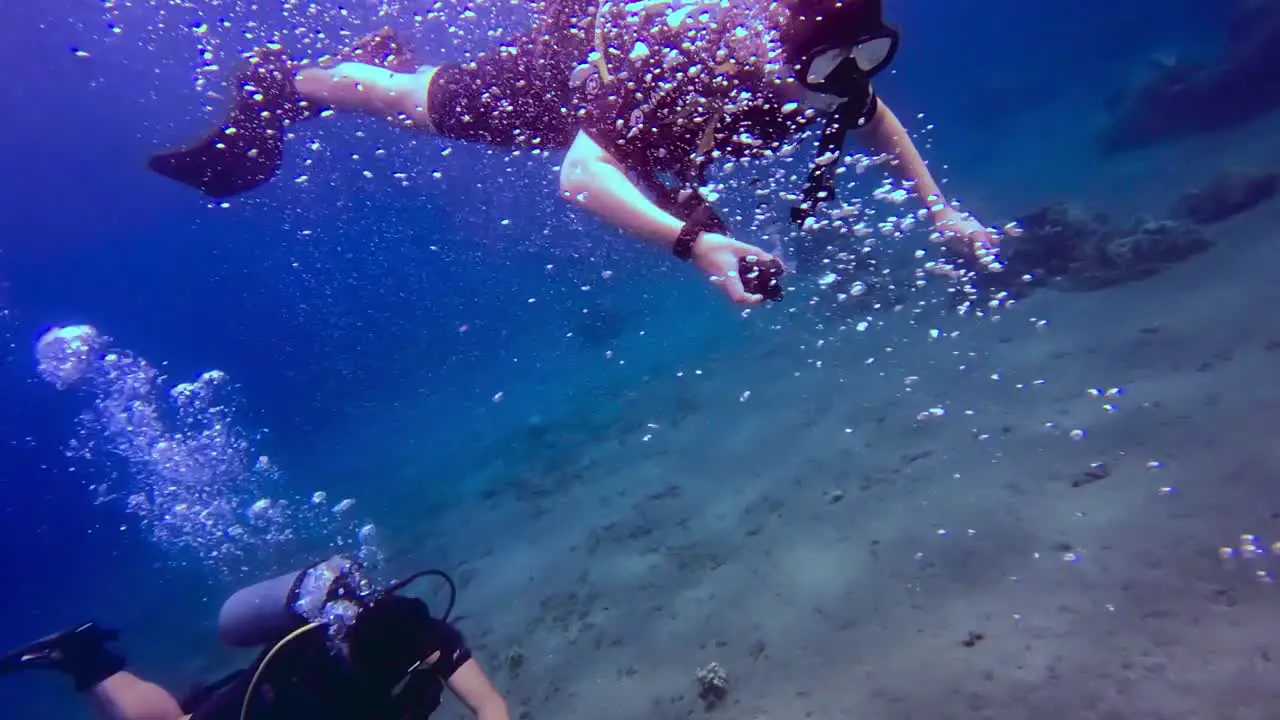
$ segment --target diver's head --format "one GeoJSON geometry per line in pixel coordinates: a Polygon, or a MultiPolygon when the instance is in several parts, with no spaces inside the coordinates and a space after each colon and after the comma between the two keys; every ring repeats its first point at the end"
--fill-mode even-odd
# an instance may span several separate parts
{"type": "Polygon", "coordinates": [[[347,636],[350,655],[354,664],[376,675],[402,677],[417,663],[428,659],[439,648],[431,647],[435,636],[431,630],[432,617],[426,604],[421,600],[388,594],[378,599],[362,612],[358,622],[353,625],[347,636]]]}
{"type": "Polygon", "coordinates": [[[347,645],[351,662],[375,693],[387,700],[395,710],[394,715],[404,717],[427,717],[439,701],[438,693],[428,691],[438,682],[429,670],[442,656],[441,635],[427,605],[421,600],[388,593],[373,602],[362,614],[348,634],[347,645]]]}
{"type": "Polygon", "coordinates": [[[882,20],[882,0],[782,0],[788,16],[779,31],[785,63],[793,70],[795,80],[810,92],[847,99],[864,86],[867,80],[882,71],[889,65],[897,51],[899,33],[882,20]]]}
{"type": "Polygon", "coordinates": [[[372,682],[381,683],[391,695],[398,696],[415,693],[415,683],[430,680],[423,671],[440,659],[440,625],[449,619],[456,597],[456,586],[448,574],[438,570],[427,570],[416,573],[389,585],[363,608],[357,620],[346,635],[347,650],[352,663],[368,676],[372,682]],[[419,579],[434,575],[445,581],[449,590],[449,599],[444,611],[439,617],[433,616],[428,605],[420,599],[396,595],[399,591],[419,579]]]}

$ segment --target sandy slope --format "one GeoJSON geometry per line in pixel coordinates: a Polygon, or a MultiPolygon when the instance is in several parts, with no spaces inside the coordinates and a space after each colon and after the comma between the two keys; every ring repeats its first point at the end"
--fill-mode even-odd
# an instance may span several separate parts
{"type": "Polygon", "coordinates": [[[1215,553],[1247,531],[1280,540],[1280,496],[1270,486],[1280,461],[1271,430],[1280,419],[1280,319],[1276,318],[1279,203],[1215,228],[1215,250],[1150,281],[1092,294],[1035,296],[993,323],[893,315],[867,333],[757,329],[760,357],[728,357],[705,376],[661,379],[628,409],[625,436],[563,459],[560,472],[512,479],[513,488],[468,502],[420,538],[421,556],[462,564],[464,626],[519,712],[534,718],[652,718],[701,716],[693,671],[713,659],[727,668],[733,685],[728,702],[713,715],[736,718],[1250,718],[1275,717],[1278,589],[1253,579],[1267,561],[1223,564],[1215,553]],[[1108,478],[1074,487],[1095,461],[1107,464],[1108,478]],[[1122,388],[1118,399],[1093,398],[1088,388],[1122,388]],[[514,673],[505,655],[517,646],[525,658],[514,673]],[[945,416],[917,422],[918,412],[945,407],[945,416]]]}

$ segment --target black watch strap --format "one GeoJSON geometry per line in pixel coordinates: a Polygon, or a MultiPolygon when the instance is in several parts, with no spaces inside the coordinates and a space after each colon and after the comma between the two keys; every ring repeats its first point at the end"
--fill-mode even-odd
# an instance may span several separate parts
{"type": "Polygon", "coordinates": [[[677,237],[672,246],[672,251],[674,256],[684,261],[689,261],[692,257],[693,247],[702,231],[700,224],[696,224],[692,219],[683,225],[677,237]]]}
{"type": "Polygon", "coordinates": [[[694,245],[701,233],[706,232],[725,232],[725,226],[710,205],[702,201],[692,212],[681,229],[672,247],[673,256],[685,261],[691,260],[694,245]]]}

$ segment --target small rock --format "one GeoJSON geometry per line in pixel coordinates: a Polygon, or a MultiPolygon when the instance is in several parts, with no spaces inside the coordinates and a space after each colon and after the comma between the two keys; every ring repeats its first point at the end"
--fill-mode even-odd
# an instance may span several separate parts
{"type": "Polygon", "coordinates": [[[845,498],[845,494],[842,490],[836,489],[828,490],[825,494],[826,499],[829,504],[835,504],[840,502],[845,498]]]}
{"type": "Polygon", "coordinates": [[[1085,470],[1081,477],[1072,482],[1072,487],[1081,487],[1105,479],[1110,476],[1111,472],[1106,463],[1100,462],[1095,462],[1090,464],[1089,468],[1085,470]]]}
{"type": "Polygon", "coordinates": [[[1216,604],[1225,607],[1235,607],[1239,601],[1237,596],[1231,589],[1221,588],[1213,592],[1212,600],[1216,604]]]}
{"type": "Polygon", "coordinates": [[[524,664],[525,658],[525,654],[521,648],[517,646],[512,648],[506,653],[505,662],[508,672],[512,678],[517,678],[524,664]]]}
{"type": "Polygon", "coordinates": [[[698,697],[703,701],[705,709],[710,710],[718,706],[727,696],[729,686],[726,670],[716,662],[712,662],[697,670],[695,676],[699,685],[699,692],[698,697]]]}

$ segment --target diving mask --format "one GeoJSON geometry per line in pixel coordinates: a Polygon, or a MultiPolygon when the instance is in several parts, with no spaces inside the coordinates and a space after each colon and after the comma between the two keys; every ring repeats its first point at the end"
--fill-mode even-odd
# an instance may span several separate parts
{"type": "Polygon", "coordinates": [[[851,97],[872,77],[884,70],[892,61],[898,49],[899,35],[895,29],[885,26],[874,33],[862,37],[852,43],[820,46],[807,53],[798,64],[798,79],[805,88],[817,93],[845,98],[851,97]]]}

